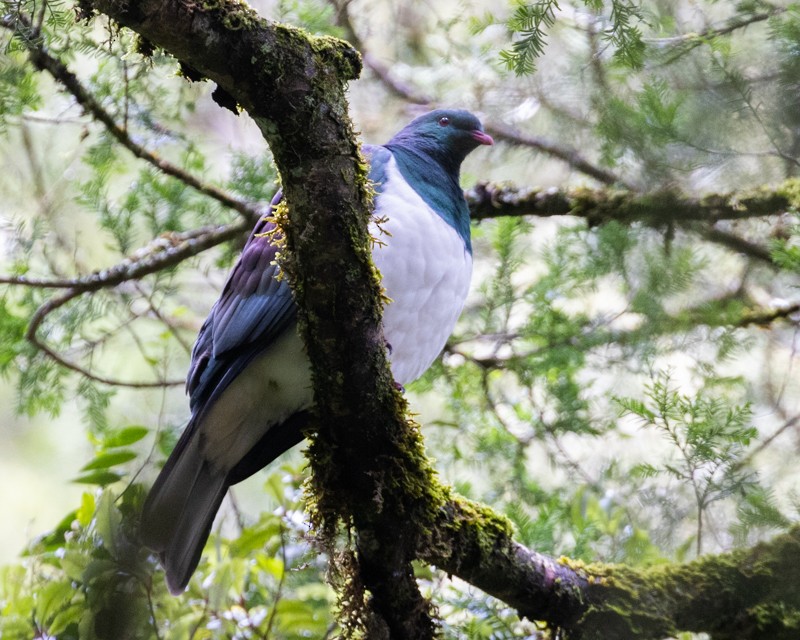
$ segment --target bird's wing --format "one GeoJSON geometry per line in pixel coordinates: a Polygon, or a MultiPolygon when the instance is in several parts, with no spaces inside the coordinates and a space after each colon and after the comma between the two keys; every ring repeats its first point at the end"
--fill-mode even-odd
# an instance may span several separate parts
{"type": "MultiPolygon", "coordinates": [[[[279,276],[279,268],[275,262],[278,251],[275,241],[275,225],[265,217],[258,222],[250,236],[238,261],[231,272],[220,296],[203,325],[194,346],[186,386],[193,415],[197,413],[219,396],[235,377],[239,375],[254,358],[271,344],[294,321],[296,310],[288,284],[279,276]]],[[[271,202],[273,209],[282,200],[282,194],[279,190],[271,202]]]]}
{"type": "MultiPolygon", "coordinates": [[[[296,309],[290,288],[285,279],[278,277],[279,269],[275,262],[278,251],[273,234],[276,225],[265,218],[260,220],[251,234],[218,299],[201,329],[193,349],[186,387],[189,394],[192,413],[196,415],[212,404],[236,377],[265,349],[293,323],[296,317],[296,309]]],[[[392,153],[382,146],[363,145],[362,151],[370,163],[369,179],[378,191],[385,180],[385,167],[392,153]]],[[[279,189],[271,203],[272,210],[282,201],[282,193],[279,189]]]]}

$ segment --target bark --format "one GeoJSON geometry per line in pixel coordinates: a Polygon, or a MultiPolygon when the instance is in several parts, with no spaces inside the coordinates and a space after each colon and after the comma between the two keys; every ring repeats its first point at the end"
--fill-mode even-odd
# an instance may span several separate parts
{"type": "Polygon", "coordinates": [[[747,191],[718,194],[712,193],[700,198],[688,197],[672,190],[645,194],[626,189],[554,188],[520,188],[506,184],[479,184],[465,192],[473,219],[479,220],[501,216],[527,216],[544,217],[568,215],[586,220],[589,226],[597,226],[611,222],[627,225],[638,224],[664,230],[669,238],[677,228],[696,235],[707,241],[776,267],[770,247],[742,237],[725,227],[725,223],[756,218],[776,217],[791,213],[800,207],[800,179],[789,179],[780,185],[747,191]]]}
{"type": "Polygon", "coordinates": [[[582,566],[542,556],[515,544],[509,523],[487,508],[456,498],[439,484],[424,454],[418,428],[406,418],[405,405],[389,374],[380,326],[380,291],[368,249],[367,223],[370,198],[344,96],[345,84],[360,73],[359,55],[345,42],[315,37],[261,19],[246,5],[224,0],[209,4],[170,0],[82,0],[83,13],[102,12],[175,56],[187,71],[217,83],[216,99],[229,107],[239,104],[255,119],[272,149],[282,180],[288,209],[277,212],[285,231],[287,251],[282,263],[291,281],[300,311],[301,329],[313,366],[318,422],[309,453],[313,474],[312,516],[319,530],[332,536],[342,522],[356,533],[357,569],[347,579],[342,598],[346,621],[367,630],[370,637],[423,639],[434,636],[435,624],[429,606],[417,589],[410,561],[419,557],[499,597],[530,618],[542,620],[571,638],[658,638],[682,629],[707,630],[725,639],[737,629],[758,629],[740,637],[761,638],[765,623],[785,632],[797,618],[800,553],[797,530],[767,545],[689,564],[638,571],[623,567],[582,566]]]}
{"type": "Polygon", "coordinates": [[[544,620],[566,640],[653,640],[671,637],[686,631],[708,633],[713,640],[780,640],[800,637],[800,526],[766,543],[725,554],[702,557],[690,563],[661,565],[640,569],[620,565],[598,564],[585,565],[565,558],[553,559],[517,544],[489,510],[453,500],[441,511],[435,528],[436,536],[420,554],[423,559],[515,607],[520,614],[534,620],[544,620]]]}
{"type": "Polygon", "coordinates": [[[663,192],[643,194],[627,190],[576,188],[520,188],[506,184],[479,184],[465,192],[472,218],[477,220],[502,216],[529,216],[544,217],[566,215],[584,218],[592,227],[612,221],[624,224],[641,223],[652,226],[664,226],[671,224],[709,223],[775,216],[790,212],[800,205],[800,179],[790,179],[774,188],[763,188],[746,192],[710,194],[700,198],[686,197],[676,192],[663,192]]]}

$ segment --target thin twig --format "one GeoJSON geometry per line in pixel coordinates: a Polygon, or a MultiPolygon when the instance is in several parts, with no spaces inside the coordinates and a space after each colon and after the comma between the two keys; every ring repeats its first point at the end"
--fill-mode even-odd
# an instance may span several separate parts
{"type": "Polygon", "coordinates": [[[277,618],[279,604],[283,595],[287,571],[286,537],[286,533],[283,522],[284,512],[279,522],[280,548],[281,552],[282,568],[281,574],[275,591],[272,595],[272,602],[271,609],[264,632],[264,637],[270,637],[274,625],[277,618]]]}
{"type": "Polygon", "coordinates": [[[710,27],[698,33],[689,33],[667,38],[645,38],[643,42],[657,48],[675,47],[675,51],[664,60],[662,66],[670,65],[699,46],[717,37],[730,34],[734,31],[747,27],[753,24],[767,20],[771,17],[787,11],[785,7],[774,7],[770,11],[754,14],[747,17],[738,17],[731,19],[724,25],[717,27],[710,27]]]}
{"type": "Polygon", "coordinates": [[[5,15],[0,20],[0,26],[22,34],[21,40],[27,48],[30,59],[36,68],[47,72],[74,97],[87,113],[103,124],[109,133],[135,156],[147,162],[163,173],[177,179],[201,193],[214,199],[227,207],[235,210],[251,221],[258,215],[256,205],[238,198],[215,186],[205,182],[181,168],[160,157],[132,140],[126,129],[119,125],[63,62],[49,53],[40,39],[36,37],[28,16],[19,13],[5,15]]]}
{"type": "MultiPolygon", "coordinates": [[[[129,280],[135,280],[179,263],[186,259],[236,236],[249,227],[249,221],[242,219],[234,223],[221,226],[197,237],[196,230],[189,233],[189,239],[180,238],[182,234],[174,234],[182,240],[175,245],[169,245],[161,250],[146,254],[138,259],[126,261],[106,270],[75,280],[73,285],[60,294],[48,300],[37,309],[32,316],[26,334],[26,339],[55,362],[94,381],[108,385],[135,388],[148,388],[183,385],[184,380],[166,380],[150,382],[131,382],[98,375],[67,359],[57,352],[38,336],[38,331],[47,316],[73,299],[85,293],[115,286],[129,280]]],[[[13,284],[27,284],[18,280],[13,284]]],[[[160,241],[169,242],[163,236],[160,241]]],[[[61,281],[57,286],[62,286],[65,281],[61,281]]],[[[54,286],[52,282],[45,286],[54,286]]]]}
{"type": "Polygon", "coordinates": [[[153,300],[152,292],[145,291],[140,282],[136,282],[134,285],[138,293],[147,301],[149,310],[161,323],[165,325],[170,333],[187,353],[191,353],[192,345],[184,337],[172,321],[163,314],[153,300]]]}
{"type": "Polygon", "coordinates": [[[716,227],[694,229],[701,237],[710,242],[721,245],[738,253],[741,253],[776,267],[771,254],[768,248],[745,239],[732,233],[720,229],[716,227]]]}
{"type": "Polygon", "coordinates": [[[494,137],[510,144],[533,148],[563,161],[575,169],[589,176],[606,185],[618,185],[634,192],[635,187],[619,176],[605,169],[594,165],[585,158],[576,150],[556,143],[539,136],[535,136],[515,131],[512,127],[501,123],[487,122],[485,126],[486,131],[494,137]]]}
{"type": "MultiPolygon", "coordinates": [[[[497,139],[511,144],[533,148],[563,161],[577,170],[607,185],[619,185],[632,190],[633,186],[625,182],[621,177],[594,165],[582,156],[578,151],[538,136],[527,135],[516,131],[506,124],[488,121],[484,123],[487,132],[497,139]]],[[[399,80],[391,73],[390,69],[371,54],[355,30],[348,12],[349,1],[340,3],[336,0],[330,0],[336,11],[337,25],[344,30],[346,38],[361,52],[364,63],[393,94],[407,102],[432,108],[436,106],[437,100],[432,96],[422,93],[416,88],[399,80]]]]}

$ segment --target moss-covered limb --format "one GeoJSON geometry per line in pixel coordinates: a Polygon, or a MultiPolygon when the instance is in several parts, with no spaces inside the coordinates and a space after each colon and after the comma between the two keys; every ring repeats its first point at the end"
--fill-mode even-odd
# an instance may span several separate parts
{"type": "Polygon", "coordinates": [[[659,566],[643,571],[635,571],[621,566],[598,568],[588,567],[587,571],[602,579],[593,583],[586,592],[589,609],[581,621],[582,629],[573,637],[583,639],[611,637],[620,638],[660,638],[681,631],[705,632],[718,639],[729,638],[764,640],[784,636],[790,631],[797,632],[800,609],[800,527],[796,527],[785,534],[751,548],[720,555],[703,557],[691,563],[659,566]],[[613,630],[613,636],[601,635],[600,631],[613,630]]]}
{"type": "Polygon", "coordinates": [[[585,218],[592,225],[613,221],[624,223],[640,222],[653,226],[701,222],[712,224],[719,221],[775,216],[800,208],[800,179],[791,179],[774,188],[764,188],[743,192],[709,195],[702,198],[689,198],[673,192],[643,194],[625,190],[577,188],[521,188],[503,184],[479,184],[466,193],[472,216],[475,220],[503,216],[537,216],[541,217],[567,215],[585,218]]]}
{"type": "Polygon", "coordinates": [[[316,502],[316,518],[323,531],[333,532],[340,520],[355,528],[363,570],[358,578],[371,593],[371,611],[360,610],[364,598],[349,599],[349,619],[371,629],[384,629],[391,638],[431,638],[434,622],[411,574],[416,516],[430,504],[420,496],[431,470],[420,463],[422,450],[416,430],[405,422],[404,405],[389,374],[380,326],[380,288],[370,259],[367,229],[370,194],[365,186],[366,167],[359,162],[354,132],[346,111],[345,82],[358,74],[360,61],[356,52],[339,40],[311,37],[296,29],[269,23],[238,2],[188,3],[177,0],[84,0],[83,6],[106,13],[216,83],[254,118],[270,145],[281,176],[287,210],[279,212],[288,247],[282,265],[293,286],[303,336],[313,366],[315,398],[321,421],[310,451],[316,502]]]}
{"type": "Polygon", "coordinates": [[[561,630],[562,636],[571,640],[657,640],[685,631],[709,633],[715,640],[761,640],[800,637],[800,526],[771,540],[751,548],[702,558],[690,563],[659,565],[645,570],[618,565],[585,565],[564,559],[557,560],[528,550],[513,541],[508,523],[488,510],[462,500],[449,500],[439,512],[437,523],[419,554],[425,560],[517,608],[520,614],[561,630]]]}
{"type": "MultiPolygon", "coordinates": [[[[375,395],[362,395],[357,388],[347,390],[350,394],[338,411],[325,416],[325,427],[312,436],[309,457],[315,472],[312,478],[313,514],[318,530],[330,529],[340,518],[357,534],[357,553],[361,580],[372,596],[372,609],[385,624],[385,628],[366,623],[370,637],[422,639],[434,637],[435,625],[429,603],[420,596],[411,565],[419,545],[420,533],[431,529],[437,510],[444,502],[431,468],[424,456],[420,435],[416,427],[403,419],[405,404],[397,391],[391,388],[392,411],[383,405],[381,385],[351,369],[351,373],[375,395]]],[[[351,363],[367,372],[379,361],[373,360],[351,363]]],[[[363,355],[363,345],[352,345],[363,355]]],[[[359,597],[350,597],[349,602],[359,602],[359,597]]]]}
{"type": "Polygon", "coordinates": [[[543,621],[554,628],[572,628],[587,610],[583,595],[589,585],[589,576],[555,559],[528,549],[514,541],[510,522],[494,513],[487,507],[459,498],[451,498],[439,509],[435,525],[419,550],[420,558],[455,576],[460,578],[517,609],[521,615],[533,620],[543,621]]]}

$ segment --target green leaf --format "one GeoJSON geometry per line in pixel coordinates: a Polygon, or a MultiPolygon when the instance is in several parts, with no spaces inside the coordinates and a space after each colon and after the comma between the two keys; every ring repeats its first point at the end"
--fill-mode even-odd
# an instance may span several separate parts
{"type": "Polygon", "coordinates": [[[74,516],[78,521],[82,527],[88,527],[94,514],[96,507],[94,496],[90,493],[84,492],[81,498],[81,507],[75,512],[74,516]]]}
{"type": "Polygon", "coordinates": [[[111,448],[122,446],[127,446],[136,442],[147,436],[150,431],[147,427],[141,426],[130,426],[119,430],[115,430],[110,432],[103,442],[104,447],[111,448]]]}
{"type": "Polygon", "coordinates": [[[134,451],[124,450],[107,453],[104,453],[97,456],[91,461],[82,467],[80,471],[87,471],[99,469],[105,469],[122,464],[136,458],[137,455],[134,451]]]}
{"type": "Polygon", "coordinates": [[[75,591],[69,581],[60,580],[51,582],[42,586],[37,592],[36,619],[44,625],[60,611],[69,604],[75,591]]]}
{"type": "Polygon", "coordinates": [[[71,624],[76,624],[80,621],[83,611],[83,607],[79,604],[73,604],[57,614],[53,619],[48,628],[48,633],[53,637],[57,637],[65,631],[71,624]]]}
{"type": "Polygon", "coordinates": [[[257,567],[262,571],[272,576],[275,580],[279,580],[283,577],[285,570],[284,564],[280,558],[259,554],[257,561],[257,567]]]}
{"type": "Polygon", "coordinates": [[[95,513],[94,527],[97,533],[103,541],[106,548],[113,552],[116,547],[116,542],[120,536],[120,528],[122,521],[122,515],[117,507],[115,503],[115,496],[109,489],[103,492],[98,504],[96,514],[95,513]]]}
{"type": "Polygon", "coordinates": [[[82,484],[92,484],[104,487],[120,480],[122,476],[114,472],[102,470],[96,470],[72,479],[72,482],[82,484]]]}
{"type": "Polygon", "coordinates": [[[60,564],[66,575],[72,580],[78,582],[83,582],[84,573],[91,560],[90,556],[82,551],[74,550],[67,550],[61,559],[60,564]]]}
{"type": "MultiPolygon", "coordinates": [[[[34,552],[45,551],[53,551],[61,547],[65,544],[65,534],[71,530],[72,524],[77,516],[77,511],[71,511],[59,522],[54,529],[40,538],[34,547],[34,552]]],[[[33,555],[27,552],[22,555],[33,555]]]]}

